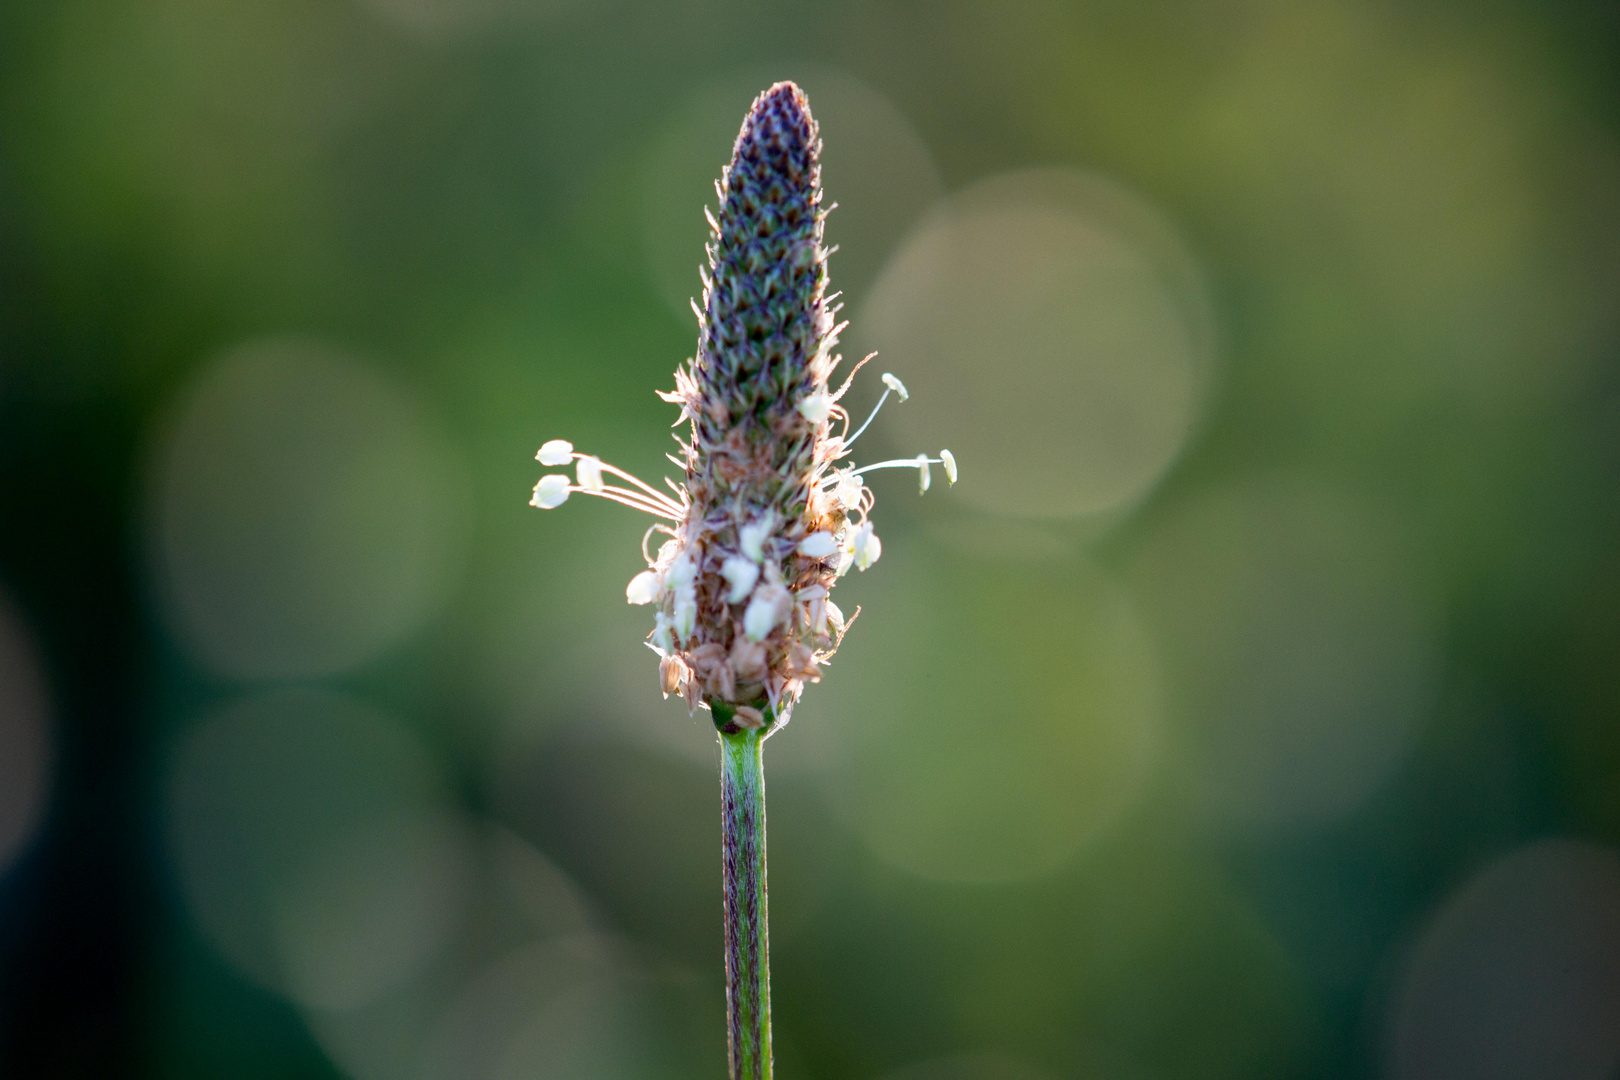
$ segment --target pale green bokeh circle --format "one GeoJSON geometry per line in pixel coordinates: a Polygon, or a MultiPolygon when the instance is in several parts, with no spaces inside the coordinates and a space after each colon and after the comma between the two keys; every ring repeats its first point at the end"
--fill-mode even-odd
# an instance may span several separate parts
{"type": "MultiPolygon", "coordinates": [[[[464,925],[477,931],[454,935],[440,959],[417,969],[409,978],[363,1006],[344,1008],[305,1007],[301,1011],[308,1029],[335,1065],[352,1080],[423,1080],[432,1071],[423,1066],[438,1045],[436,1028],[451,1004],[477,974],[520,941],[526,951],[566,945],[575,951],[604,956],[588,899],[578,886],[536,849],[508,829],[487,822],[471,831],[474,864],[467,892],[470,902],[464,925]]],[[[484,998],[473,1014],[495,1021],[504,1013],[484,998]]],[[[469,1060],[464,1046],[457,1045],[449,1055],[453,1063],[469,1060]]]]}
{"type": "Polygon", "coordinates": [[[467,862],[463,832],[448,804],[444,781],[422,746],[397,723],[357,701],[326,692],[287,690],[241,701],[202,723],[175,749],[167,783],[168,838],[182,895],[201,930],[224,957],[249,978],[305,1006],[352,1009],[376,998],[410,976],[437,953],[459,914],[467,862]]]}
{"type": "Polygon", "coordinates": [[[910,400],[884,417],[902,447],[950,447],[963,467],[957,496],[991,513],[1053,518],[1104,513],[1143,496],[1178,455],[1192,430],[1209,384],[1212,351],[1208,306],[1192,263],[1169,228],[1142,202],[1109,182],[1078,172],[1047,170],[993,177],[953,197],[925,220],[890,261],[855,319],[850,340],[879,351],[878,368],[898,373],[910,389],[910,400]]]}
{"type": "Polygon", "coordinates": [[[464,499],[451,450],[411,399],[382,376],[328,346],[301,340],[268,340],[241,346],[205,368],[186,389],[158,448],[149,499],[153,562],[163,611],[190,656],[219,674],[240,678],[312,677],[333,674],[372,659],[423,624],[444,596],[458,565],[464,499]]]}
{"type": "Polygon", "coordinates": [[[820,686],[810,688],[793,725],[828,725],[838,743],[828,779],[830,794],[848,821],[884,861],[931,879],[950,881],[1007,881],[1039,877],[1054,870],[1121,816],[1145,780],[1158,748],[1160,702],[1156,661],[1126,596],[1085,564],[997,565],[948,555],[913,537],[889,544],[882,562],[838,599],[850,613],[856,596],[868,603],[820,686]]]}
{"type": "Polygon", "coordinates": [[[1309,827],[1351,812],[1406,759],[1432,699],[1437,658],[1435,615],[1400,529],[1374,507],[1307,475],[1267,475],[1219,485],[1169,513],[1150,534],[1138,555],[1133,578],[1164,654],[1178,755],[1187,766],[1190,801],[1212,820],[1243,831],[1309,827]]]}
{"type": "Polygon", "coordinates": [[[622,946],[608,938],[585,936],[527,945],[499,957],[472,973],[431,1023],[417,1073],[424,1080],[520,1080],[527,1077],[565,1077],[571,1080],[629,1080],[658,1073],[648,1060],[654,1045],[641,1002],[623,962],[622,946]]]}

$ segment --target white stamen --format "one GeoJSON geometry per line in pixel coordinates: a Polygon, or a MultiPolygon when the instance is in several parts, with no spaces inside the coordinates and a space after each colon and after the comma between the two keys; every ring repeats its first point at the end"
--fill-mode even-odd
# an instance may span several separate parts
{"type": "Polygon", "coordinates": [[[930,459],[924,453],[917,456],[916,462],[919,472],[919,494],[925,494],[931,483],[930,459]]]}
{"type": "Polygon", "coordinates": [[[839,545],[832,533],[825,531],[818,531],[811,534],[801,541],[798,548],[799,553],[812,559],[822,559],[830,556],[838,551],[839,545]]]}
{"type": "Polygon", "coordinates": [[[727,558],[721,568],[721,575],[729,582],[731,587],[727,595],[727,603],[733,604],[742,602],[752,590],[760,575],[760,567],[748,558],[733,555],[727,558]]]}
{"type": "Polygon", "coordinates": [[[567,465],[572,458],[573,446],[569,441],[559,439],[546,441],[538,450],[536,458],[542,464],[553,467],[567,465]]]}
{"type": "Polygon", "coordinates": [[[791,594],[782,586],[773,582],[766,582],[756,590],[744,615],[744,631],[748,641],[762,642],[771,632],[791,611],[791,594]]]}
{"type": "Polygon", "coordinates": [[[672,623],[670,617],[665,613],[661,611],[656,613],[655,620],[655,627],[650,643],[662,654],[668,653],[673,647],[672,623]]]}
{"type": "Polygon", "coordinates": [[[840,608],[829,598],[826,602],[826,613],[827,620],[836,634],[841,636],[844,631],[846,623],[840,608]]]}
{"type": "Polygon", "coordinates": [[[928,458],[924,454],[916,457],[903,459],[892,459],[853,469],[853,475],[858,476],[875,470],[891,468],[919,468],[931,463],[943,463],[943,459],[934,459],[928,458]]]}
{"type": "Polygon", "coordinates": [[[690,586],[695,579],[697,570],[695,562],[690,554],[682,552],[671,564],[665,574],[665,581],[670,590],[678,590],[690,586]]]}
{"type": "Polygon", "coordinates": [[[763,560],[763,543],[775,527],[774,512],[767,512],[765,517],[743,526],[739,530],[739,545],[744,554],[757,563],[763,560]]]}
{"type": "Polygon", "coordinates": [[[694,587],[689,585],[676,591],[672,627],[677,640],[684,641],[692,635],[697,612],[694,587]]]}
{"type": "Polygon", "coordinates": [[[799,403],[798,408],[801,414],[813,424],[819,424],[825,421],[830,414],[833,402],[829,394],[824,391],[819,391],[806,397],[799,403]]]}
{"type": "Polygon", "coordinates": [[[902,403],[908,400],[909,394],[906,388],[899,378],[890,373],[882,373],[881,380],[885,386],[895,392],[902,403]]]}
{"type": "Polygon", "coordinates": [[[602,493],[604,489],[601,460],[593,456],[581,456],[577,462],[576,471],[578,486],[587,493],[598,494],[602,493]]]}
{"type": "Polygon", "coordinates": [[[634,605],[644,605],[654,601],[663,593],[663,581],[657,572],[649,570],[636,574],[628,584],[626,590],[627,603],[634,605]]]}
{"type": "Polygon", "coordinates": [[[861,480],[850,470],[838,472],[835,490],[835,496],[847,511],[859,507],[863,485],[861,480]]]}
{"type": "Polygon", "coordinates": [[[845,450],[852,446],[860,436],[871,424],[892,392],[892,388],[885,390],[869,415],[855,433],[841,440],[845,450]]]}
{"type": "Polygon", "coordinates": [[[562,505],[569,497],[569,477],[564,474],[547,474],[534,487],[529,505],[544,509],[550,509],[562,505]]]}
{"type": "Polygon", "coordinates": [[[949,450],[941,449],[940,458],[945,470],[949,484],[954,485],[958,477],[958,473],[956,460],[949,450]]]}
{"type": "Polygon", "coordinates": [[[854,562],[857,568],[863,571],[880,559],[882,549],[881,542],[875,533],[871,521],[865,521],[856,530],[853,540],[853,548],[854,562]]]}

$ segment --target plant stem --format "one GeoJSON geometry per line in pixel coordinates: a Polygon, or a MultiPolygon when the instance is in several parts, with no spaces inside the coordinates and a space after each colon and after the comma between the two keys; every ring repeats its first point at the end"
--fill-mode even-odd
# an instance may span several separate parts
{"type": "Polygon", "coordinates": [[[768,953],[765,790],[762,766],[763,731],[746,729],[722,734],[723,873],[730,1077],[734,1080],[769,1080],[772,1074],[768,953]]]}

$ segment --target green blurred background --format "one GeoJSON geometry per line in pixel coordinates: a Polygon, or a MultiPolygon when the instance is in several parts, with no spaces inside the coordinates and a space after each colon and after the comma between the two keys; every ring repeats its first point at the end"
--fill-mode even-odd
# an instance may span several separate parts
{"type": "Polygon", "coordinates": [[[1154,1080],[1285,1077],[1614,1080],[1620,1073],[1620,18],[1604,3],[1385,4],[1376,0],[799,4],[721,0],[64,0],[0,5],[0,1072],[8,1076],[492,1080],[723,1076],[717,757],[708,721],[658,697],[647,613],[622,601],[645,521],[583,498],[546,514],[526,507],[539,443],[559,436],[649,478],[664,471],[672,368],[693,351],[704,204],[752,96],[777,78],[799,80],[823,126],[833,285],[846,293],[847,353],[882,351],[851,397],[869,406],[882,369],[912,388],[863,441],[861,460],[951,447],[963,481],[918,499],[910,473],[875,480],[884,559],[838,592],[861,619],[769,753],[776,1049],[784,1080],[1154,1080]]]}

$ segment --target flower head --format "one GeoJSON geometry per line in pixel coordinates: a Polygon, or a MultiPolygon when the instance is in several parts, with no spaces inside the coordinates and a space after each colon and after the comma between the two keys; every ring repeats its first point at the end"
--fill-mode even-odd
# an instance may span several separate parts
{"type": "MultiPolygon", "coordinates": [[[[545,476],[535,490],[533,505],[552,509],[573,490],[611,498],[666,519],[652,528],[669,538],[626,589],[629,602],[659,605],[648,644],[660,655],[660,688],[712,709],[722,730],[782,724],[807,683],[818,681],[849,625],[828,594],[851,565],[864,570],[878,560],[882,548],[870,519],[873,498],[861,475],[883,466],[917,468],[921,490],[928,489],[930,463],[942,463],[954,483],[955,463],[948,453],[838,468],[872,417],[851,434],[851,417],[839,403],[855,372],[834,392],[828,381],[839,364],[836,296],[829,296],[817,126],[799,87],[783,81],[754,101],[718,185],[719,213],[707,215],[711,228],[696,356],[675,372],[675,390],[660,395],[679,406],[691,429],[677,460],[686,475],[670,496],[558,439],[545,443],[537,457],[553,467],[576,460],[577,485],[561,474],[545,476]],[[605,482],[604,473],[625,480],[630,487],[605,482]]],[[[891,394],[909,396],[900,379],[886,373],[879,409],[891,394]]]]}

